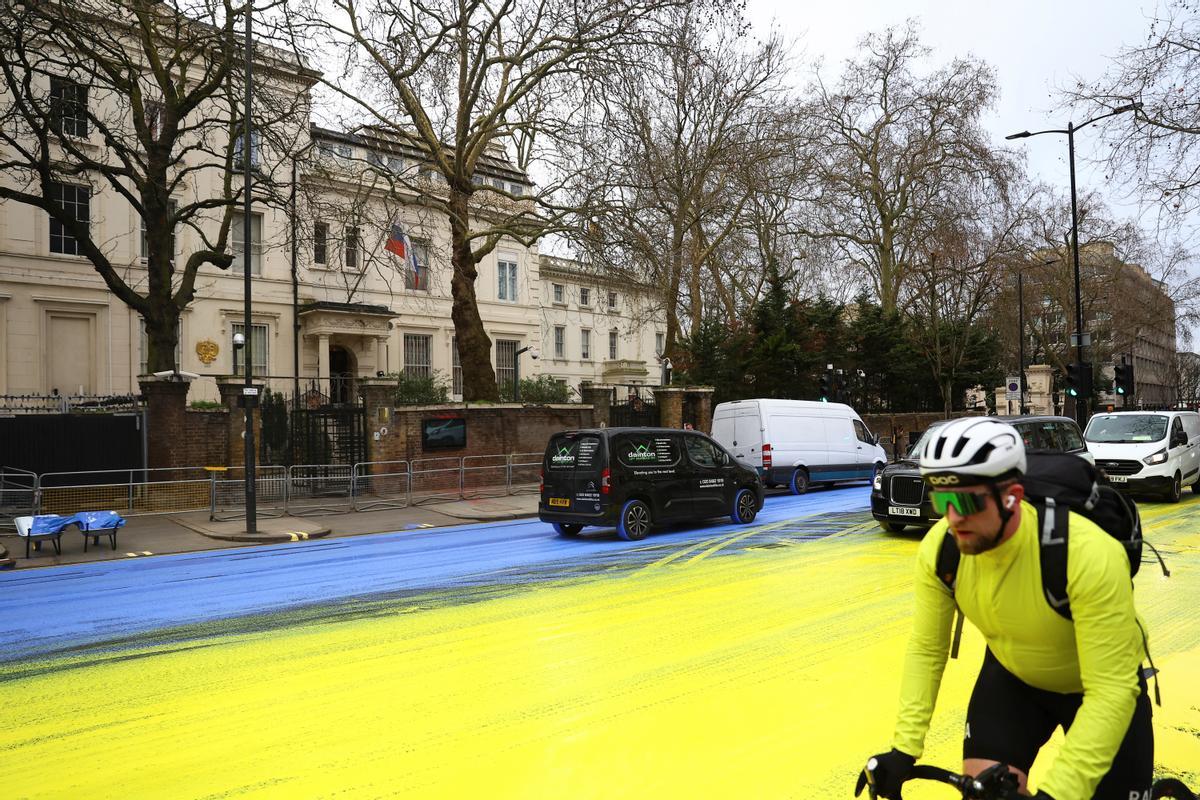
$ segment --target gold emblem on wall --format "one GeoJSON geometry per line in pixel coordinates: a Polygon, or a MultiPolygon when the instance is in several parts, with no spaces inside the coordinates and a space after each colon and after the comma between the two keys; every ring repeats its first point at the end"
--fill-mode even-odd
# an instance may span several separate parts
{"type": "Polygon", "coordinates": [[[219,352],[219,347],[217,343],[211,340],[206,339],[198,342],[195,349],[198,357],[203,364],[208,365],[212,364],[215,360],[219,352]]]}

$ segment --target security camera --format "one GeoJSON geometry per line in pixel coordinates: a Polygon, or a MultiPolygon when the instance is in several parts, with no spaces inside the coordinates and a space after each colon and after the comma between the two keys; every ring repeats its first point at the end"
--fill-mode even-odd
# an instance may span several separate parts
{"type": "Polygon", "coordinates": [[[245,336],[240,332],[234,334],[233,339],[233,344],[235,348],[242,348],[245,344],[245,336]]]}

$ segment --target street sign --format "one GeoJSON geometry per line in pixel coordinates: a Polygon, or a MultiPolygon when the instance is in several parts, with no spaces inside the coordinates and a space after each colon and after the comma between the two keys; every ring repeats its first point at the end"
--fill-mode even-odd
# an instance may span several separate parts
{"type": "MultiPolygon", "coordinates": [[[[1070,343],[1071,347],[1079,347],[1079,335],[1073,332],[1070,336],[1070,343]]],[[[1091,346],[1091,337],[1090,333],[1084,332],[1082,346],[1087,347],[1091,346]]]]}
{"type": "Polygon", "coordinates": [[[1020,401],[1020,386],[1018,376],[1009,376],[1006,380],[1006,400],[1013,401],[1020,401]]]}
{"type": "Polygon", "coordinates": [[[242,394],[245,396],[258,396],[259,392],[258,387],[243,387],[242,394]]]}

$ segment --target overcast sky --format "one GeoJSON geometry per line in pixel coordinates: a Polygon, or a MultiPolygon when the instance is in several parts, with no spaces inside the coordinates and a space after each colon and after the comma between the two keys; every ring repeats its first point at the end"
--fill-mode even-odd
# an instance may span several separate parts
{"type": "MultiPolygon", "coordinates": [[[[1055,87],[1069,85],[1075,75],[1089,81],[1102,75],[1122,46],[1144,43],[1156,0],[1012,0],[990,3],[965,0],[835,0],[831,2],[780,3],[769,0],[748,0],[748,14],[756,31],[765,31],[773,22],[796,43],[805,78],[817,56],[824,58],[823,74],[830,78],[840,74],[842,63],[856,53],[856,44],[863,35],[915,18],[920,24],[923,43],[932,49],[930,65],[943,65],[956,56],[973,55],[994,67],[1000,89],[999,102],[984,123],[999,144],[1005,135],[1019,131],[1066,127],[1069,117],[1056,107],[1055,87]]],[[[1013,142],[1014,148],[1027,154],[1031,175],[1065,191],[1069,184],[1066,136],[1046,136],[1013,142]]],[[[1078,192],[1105,188],[1104,173],[1083,163],[1095,139],[1086,129],[1076,136],[1078,192]]],[[[1117,213],[1135,217],[1138,207],[1123,199],[1121,192],[1112,187],[1104,194],[1117,213]]]]}

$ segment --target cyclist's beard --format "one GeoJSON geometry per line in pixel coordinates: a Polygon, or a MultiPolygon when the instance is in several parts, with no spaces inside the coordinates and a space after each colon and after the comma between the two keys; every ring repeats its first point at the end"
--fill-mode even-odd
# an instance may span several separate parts
{"type": "Polygon", "coordinates": [[[966,555],[977,555],[993,549],[999,545],[1003,536],[1006,521],[1002,521],[994,534],[972,533],[967,539],[955,534],[954,540],[961,554],[966,555]]]}

